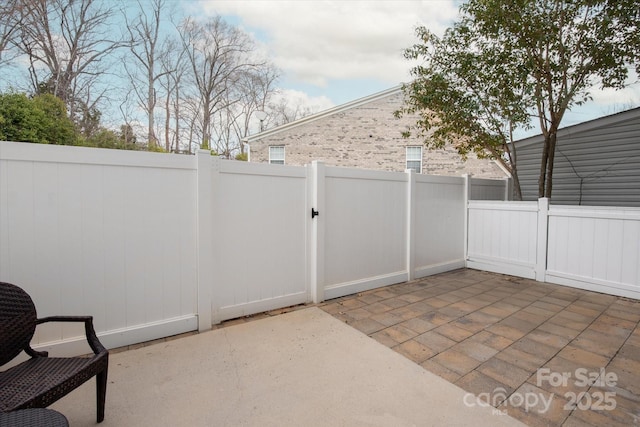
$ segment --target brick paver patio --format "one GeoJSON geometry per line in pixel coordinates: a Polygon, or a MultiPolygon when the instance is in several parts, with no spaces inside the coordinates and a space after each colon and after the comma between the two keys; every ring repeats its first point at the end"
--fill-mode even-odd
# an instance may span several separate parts
{"type": "Polygon", "coordinates": [[[322,309],[445,379],[474,394],[500,410],[532,426],[621,426],[640,425],[640,301],[475,270],[463,269],[402,284],[394,285],[328,301],[319,305],[322,309]]]}

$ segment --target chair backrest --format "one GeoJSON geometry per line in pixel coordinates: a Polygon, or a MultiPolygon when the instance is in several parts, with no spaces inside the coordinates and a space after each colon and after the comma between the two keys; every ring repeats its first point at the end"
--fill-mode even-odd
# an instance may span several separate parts
{"type": "Polygon", "coordinates": [[[37,316],[35,306],[31,298],[24,290],[19,287],[9,283],[0,282],[0,367],[15,358],[23,349],[29,345],[35,331],[37,316]]]}

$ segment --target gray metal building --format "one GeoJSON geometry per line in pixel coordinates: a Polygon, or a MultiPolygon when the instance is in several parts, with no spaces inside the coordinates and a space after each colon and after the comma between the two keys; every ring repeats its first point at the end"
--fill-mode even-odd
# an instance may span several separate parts
{"type": "MultiPolygon", "coordinates": [[[[640,206],[640,107],[564,128],[558,131],[558,136],[554,163],[553,184],[551,203],[569,205],[614,206],[640,206]]],[[[514,142],[516,150],[518,173],[524,200],[536,200],[542,148],[544,140],[542,134],[514,142]]]]}

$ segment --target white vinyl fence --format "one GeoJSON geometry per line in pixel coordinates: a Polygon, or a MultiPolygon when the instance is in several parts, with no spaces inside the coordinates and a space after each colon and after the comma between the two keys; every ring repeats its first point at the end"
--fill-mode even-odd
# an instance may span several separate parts
{"type": "MultiPolygon", "coordinates": [[[[17,284],[33,295],[39,316],[93,314],[97,332],[106,346],[113,348],[198,329],[204,330],[223,320],[300,303],[327,299],[465,266],[465,229],[468,194],[494,199],[504,198],[506,181],[475,180],[468,177],[442,177],[336,168],[317,163],[303,167],[223,161],[202,150],[195,156],[0,142],[0,280],[17,284]]],[[[37,348],[53,350],[53,354],[75,354],[86,352],[79,329],[63,324],[39,329],[33,343],[37,348]]]]}
{"type": "Polygon", "coordinates": [[[571,206],[551,206],[548,215],[547,267],[545,281],[606,293],[640,299],[640,208],[575,207],[571,206]]]}
{"type": "Polygon", "coordinates": [[[467,267],[531,278],[539,277],[540,265],[544,259],[537,252],[538,226],[538,202],[500,202],[470,201],[468,207],[468,234],[467,267]]]}
{"type": "MultiPolygon", "coordinates": [[[[192,158],[158,154],[32,144],[0,142],[0,280],[22,286],[33,298],[40,317],[55,315],[92,315],[102,341],[108,348],[171,335],[197,328],[197,240],[195,170],[192,158]]],[[[76,338],[83,332],[83,325],[53,324],[38,328],[33,344],[44,349],[51,343],[66,342],[68,353],[82,353],[83,343],[76,338]]]]}
{"type": "Polygon", "coordinates": [[[574,206],[549,206],[547,199],[541,199],[537,202],[497,202],[469,201],[469,221],[467,267],[520,276],[548,282],[627,297],[640,298],[640,208],[617,208],[574,206]]]}
{"type": "Polygon", "coordinates": [[[324,203],[318,205],[318,222],[324,221],[324,298],[328,299],[357,292],[379,286],[406,281],[408,277],[406,261],[407,215],[408,204],[407,193],[407,175],[402,173],[383,173],[372,171],[326,167],[324,177],[325,194],[324,203]]]}
{"type": "MultiPolygon", "coordinates": [[[[308,302],[307,241],[307,211],[306,206],[307,168],[229,161],[220,161],[207,155],[198,156],[213,166],[214,172],[207,186],[214,191],[210,200],[213,205],[211,217],[212,235],[201,234],[201,239],[211,238],[213,251],[208,261],[212,267],[210,281],[213,323],[224,320],[273,309],[308,302]]],[[[208,312],[206,306],[201,312],[208,312]]]]}

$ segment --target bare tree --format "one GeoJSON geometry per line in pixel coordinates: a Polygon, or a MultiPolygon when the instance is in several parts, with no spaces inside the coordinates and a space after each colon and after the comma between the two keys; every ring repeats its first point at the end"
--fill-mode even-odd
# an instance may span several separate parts
{"type": "Polygon", "coordinates": [[[122,97],[118,107],[121,113],[124,125],[121,125],[121,137],[124,148],[126,149],[136,144],[137,141],[136,132],[134,125],[131,120],[134,115],[133,111],[134,103],[129,99],[133,96],[131,90],[122,96],[122,97]]]}
{"type": "MultiPolygon", "coordinates": [[[[191,154],[195,152],[194,142],[199,134],[197,127],[198,128],[202,129],[201,119],[202,101],[200,97],[188,97],[181,100],[184,102],[185,119],[186,118],[188,125],[187,127],[188,131],[187,137],[188,145],[187,153],[191,154]]],[[[204,138],[201,134],[200,141],[204,138]]]]}
{"type": "Polygon", "coordinates": [[[138,0],[139,13],[133,21],[127,21],[127,26],[130,38],[130,50],[135,60],[135,66],[124,66],[130,79],[139,104],[146,114],[148,133],[147,137],[149,146],[154,147],[158,145],[158,138],[155,132],[155,110],[158,99],[156,86],[160,79],[173,70],[158,66],[171,51],[165,49],[168,45],[160,41],[160,30],[162,18],[162,13],[166,5],[166,0],[152,0],[144,5],[138,0]]]}
{"type": "MultiPolygon", "coordinates": [[[[114,15],[115,9],[113,3],[96,0],[23,0],[21,9],[20,48],[30,59],[29,71],[34,92],[48,92],[64,100],[67,105],[71,118],[77,123],[84,119],[83,114],[94,109],[86,103],[86,97],[99,78],[106,74],[107,61],[114,50],[124,46],[122,39],[110,37],[114,34],[111,19],[114,15]]],[[[95,100],[104,94],[104,90],[91,97],[95,100]]]]}
{"type": "Polygon", "coordinates": [[[221,109],[216,112],[216,119],[212,128],[213,134],[211,139],[210,148],[216,152],[220,158],[230,159],[231,157],[236,145],[233,136],[233,124],[237,119],[236,114],[233,108],[228,107],[221,109]]]}
{"type": "Polygon", "coordinates": [[[268,113],[268,117],[270,121],[267,125],[267,127],[283,125],[313,114],[318,113],[318,108],[307,106],[300,102],[293,102],[284,98],[280,98],[278,101],[269,103],[266,110],[268,113]]]}
{"type": "Polygon", "coordinates": [[[202,108],[200,112],[201,118],[202,147],[209,147],[212,134],[212,119],[221,109],[228,108],[235,100],[231,100],[227,94],[238,74],[244,71],[261,66],[263,62],[252,61],[253,44],[250,38],[242,31],[228,24],[221,17],[215,16],[202,23],[190,18],[184,21],[180,28],[183,45],[192,70],[190,77],[200,99],[202,108]]]}
{"type": "Polygon", "coordinates": [[[188,69],[185,52],[180,42],[170,38],[165,40],[163,51],[167,53],[160,57],[163,74],[159,82],[165,94],[164,103],[164,129],[165,151],[181,152],[180,144],[182,131],[181,124],[184,118],[182,112],[182,90],[184,83],[183,78],[188,69]],[[171,127],[173,122],[173,130],[171,127]]]}
{"type": "Polygon", "coordinates": [[[20,0],[5,0],[0,5],[0,66],[9,64],[19,55],[19,51],[15,47],[18,42],[20,26],[20,18],[22,14],[21,10],[24,6],[20,0]]]}
{"type": "Polygon", "coordinates": [[[279,76],[279,71],[269,64],[265,64],[265,66],[253,72],[244,74],[238,84],[240,90],[241,102],[241,115],[233,122],[235,136],[238,142],[240,154],[245,154],[244,139],[249,136],[251,123],[253,122],[257,113],[262,114],[266,113],[267,107],[276,91],[274,86],[279,76]]]}
{"type": "Polygon", "coordinates": [[[212,141],[218,154],[232,159],[236,153],[245,154],[245,149],[243,140],[250,134],[251,124],[255,123],[256,113],[260,111],[264,112],[271,98],[275,91],[274,86],[275,82],[278,77],[278,71],[266,62],[262,67],[258,67],[238,73],[228,91],[224,93],[226,107],[218,112],[217,120],[213,125],[215,137],[212,141]]]}

